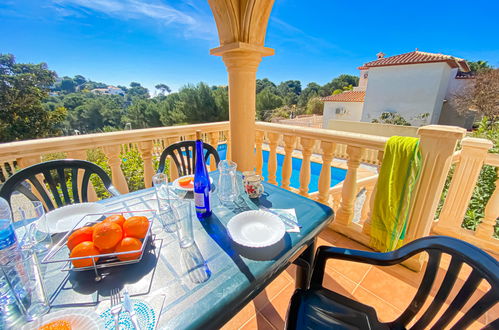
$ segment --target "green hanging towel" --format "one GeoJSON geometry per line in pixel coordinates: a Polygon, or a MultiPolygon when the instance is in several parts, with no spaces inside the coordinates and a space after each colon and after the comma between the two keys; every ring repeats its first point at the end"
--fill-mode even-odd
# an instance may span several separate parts
{"type": "Polygon", "coordinates": [[[384,155],[378,179],[373,209],[371,219],[371,227],[370,231],[372,247],[382,252],[392,251],[401,246],[405,236],[411,197],[421,169],[422,159],[421,153],[419,149],[419,138],[409,137],[392,136],[387,142],[385,146],[384,155]]]}

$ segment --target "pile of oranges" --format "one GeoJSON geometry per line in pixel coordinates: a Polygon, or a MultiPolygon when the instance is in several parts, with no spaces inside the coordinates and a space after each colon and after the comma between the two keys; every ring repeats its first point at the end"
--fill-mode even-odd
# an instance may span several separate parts
{"type": "MultiPolygon", "coordinates": [[[[142,246],[142,239],[146,236],[149,226],[149,222],[147,218],[142,216],[132,216],[127,219],[122,215],[111,215],[102,221],[90,227],[83,227],[76,230],[70,235],[67,242],[67,246],[70,251],[70,258],[89,256],[93,256],[101,254],[115,253],[140,250],[142,246]]],[[[85,258],[83,259],[72,260],[73,265],[78,268],[92,266],[93,264],[92,258],[85,258]]],[[[117,255],[121,261],[133,260],[141,257],[139,252],[117,255]]]]}

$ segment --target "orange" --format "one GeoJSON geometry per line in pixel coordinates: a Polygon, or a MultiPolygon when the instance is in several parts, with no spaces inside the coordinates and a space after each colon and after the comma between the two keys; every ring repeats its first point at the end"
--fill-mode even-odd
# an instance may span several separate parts
{"type": "Polygon", "coordinates": [[[149,222],[147,218],[143,216],[135,216],[128,218],[125,222],[123,226],[124,234],[125,232],[125,237],[134,237],[138,239],[144,238],[148,230],[149,222]]]}
{"type": "Polygon", "coordinates": [[[92,241],[93,229],[93,227],[82,227],[73,232],[69,237],[67,243],[67,247],[71,250],[77,245],[82,242],[87,241],[92,241]]]}
{"type": "Polygon", "coordinates": [[[57,320],[52,322],[51,322],[42,326],[37,329],[39,330],[71,330],[71,324],[69,321],[63,320],[57,320]]]}
{"type": "Polygon", "coordinates": [[[116,214],[118,215],[112,215],[107,217],[104,221],[109,222],[115,223],[119,225],[121,228],[123,225],[123,224],[125,221],[126,220],[123,215],[122,215],[116,214]]]}
{"type": "MultiPolygon", "coordinates": [[[[100,254],[99,249],[95,246],[93,242],[86,241],[82,242],[74,247],[70,254],[70,258],[89,256],[92,256],[100,254]]],[[[92,266],[93,264],[92,258],[86,258],[84,259],[72,260],[73,265],[78,268],[92,266]]]]}
{"type": "Polygon", "coordinates": [[[121,227],[117,224],[110,222],[104,221],[106,222],[102,222],[94,227],[93,236],[93,241],[96,247],[102,250],[108,250],[114,248],[119,242],[123,237],[123,231],[121,227]]]}
{"type": "Polygon", "coordinates": [[[183,177],[185,178],[180,178],[178,181],[179,185],[183,187],[190,187],[192,185],[193,177],[183,177]]]}
{"type": "MultiPolygon", "coordinates": [[[[133,237],[125,237],[116,247],[114,252],[116,253],[120,252],[131,251],[140,250],[142,246],[142,242],[138,239],[133,237]]],[[[132,253],[120,255],[116,256],[122,261],[133,260],[139,258],[141,253],[137,252],[138,253],[132,253]]]]}

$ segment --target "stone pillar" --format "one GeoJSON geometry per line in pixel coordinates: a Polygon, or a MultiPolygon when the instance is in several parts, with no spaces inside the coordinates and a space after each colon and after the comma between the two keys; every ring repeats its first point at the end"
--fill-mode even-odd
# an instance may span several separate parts
{"type": "MultiPolygon", "coordinates": [[[[466,133],[465,129],[452,126],[430,125],[419,128],[418,132],[423,161],[422,168],[418,182],[413,193],[406,236],[404,240],[404,245],[417,238],[428,236],[433,223],[435,214],[448,173],[451,165],[452,157],[458,141],[462,139],[466,133]]],[[[423,262],[423,256],[417,255],[404,263],[408,268],[419,270],[423,262]]]]}
{"type": "Polygon", "coordinates": [[[251,170],[255,169],[255,158],[254,154],[255,138],[255,113],[256,91],[256,72],[259,64],[263,56],[272,55],[274,50],[260,46],[253,45],[240,42],[235,42],[211,50],[211,54],[221,56],[227,68],[229,85],[229,113],[230,119],[231,157],[238,165],[238,169],[242,171],[251,170]]]}

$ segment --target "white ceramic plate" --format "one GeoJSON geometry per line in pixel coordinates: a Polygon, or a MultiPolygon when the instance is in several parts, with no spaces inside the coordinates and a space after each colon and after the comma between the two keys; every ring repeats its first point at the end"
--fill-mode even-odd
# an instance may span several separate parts
{"type": "Polygon", "coordinates": [[[280,241],[285,234],[285,226],[278,216],[266,211],[258,210],[253,210],[251,211],[246,211],[236,215],[227,223],[227,229],[230,236],[235,242],[243,246],[255,248],[261,248],[273,245],[280,241]]]}
{"type": "Polygon", "coordinates": [[[101,329],[104,327],[104,323],[102,319],[97,314],[92,311],[85,309],[71,309],[67,310],[59,310],[55,312],[47,314],[34,321],[29,323],[25,325],[22,329],[25,330],[37,329],[43,325],[59,320],[63,320],[68,321],[71,325],[71,330],[78,330],[101,329]]]}
{"type": "MultiPolygon", "coordinates": [[[[45,219],[48,229],[51,234],[70,231],[84,216],[87,216],[86,220],[90,221],[94,221],[100,218],[102,215],[97,213],[104,213],[106,209],[105,205],[97,203],[80,203],[65,206],[54,210],[47,213],[45,219]],[[92,214],[97,214],[94,216],[90,215],[92,214]]],[[[44,228],[44,226],[40,224],[39,228],[44,228]]]]}
{"type": "MultiPolygon", "coordinates": [[[[193,188],[188,188],[180,186],[180,185],[178,182],[180,179],[188,177],[194,177],[194,175],[188,175],[180,177],[175,180],[174,180],[172,184],[175,189],[186,191],[193,191],[193,188]]],[[[210,176],[210,184],[213,184],[213,180],[210,176]]]]}

